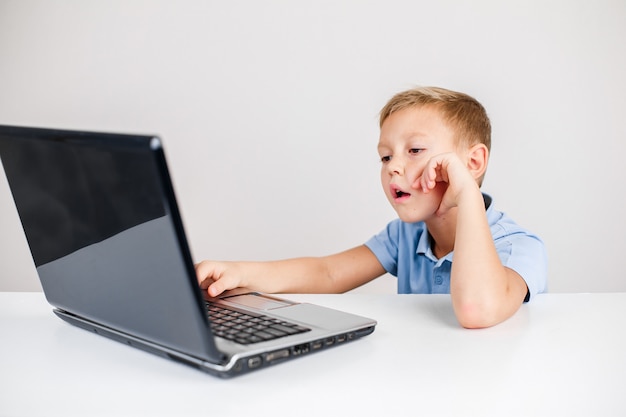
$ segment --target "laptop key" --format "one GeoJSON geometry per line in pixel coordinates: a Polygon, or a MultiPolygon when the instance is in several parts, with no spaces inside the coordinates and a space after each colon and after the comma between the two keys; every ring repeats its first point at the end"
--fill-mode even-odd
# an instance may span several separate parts
{"type": "Polygon", "coordinates": [[[308,331],[308,328],[292,323],[262,315],[256,316],[250,313],[244,313],[230,309],[224,306],[207,303],[207,313],[211,320],[211,326],[215,335],[241,344],[246,344],[257,343],[308,331]]]}

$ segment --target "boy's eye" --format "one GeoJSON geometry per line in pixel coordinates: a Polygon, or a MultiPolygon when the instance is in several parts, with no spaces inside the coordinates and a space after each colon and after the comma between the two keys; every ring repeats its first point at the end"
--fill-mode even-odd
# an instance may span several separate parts
{"type": "Polygon", "coordinates": [[[389,162],[391,160],[391,156],[382,156],[381,158],[381,162],[386,163],[384,162],[389,162]]]}
{"type": "Polygon", "coordinates": [[[421,148],[411,148],[409,151],[410,154],[417,154],[423,151],[425,149],[421,148]]]}

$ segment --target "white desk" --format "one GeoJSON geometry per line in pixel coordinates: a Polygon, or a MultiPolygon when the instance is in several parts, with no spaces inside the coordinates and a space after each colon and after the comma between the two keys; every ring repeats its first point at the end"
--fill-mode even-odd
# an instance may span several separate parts
{"type": "Polygon", "coordinates": [[[261,409],[260,415],[331,416],[349,415],[416,416],[626,416],[626,294],[542,294],[505,323],[485,330],[466,330],[457,326],[448,295],[288,295],[292,299],[314,302],[378,319],[377,331],[361,340],[226,381],[73,327],[54,316],[42,293],[0,293],[0,416],[162,416],[253,416],[253,409],[261,409]]]}

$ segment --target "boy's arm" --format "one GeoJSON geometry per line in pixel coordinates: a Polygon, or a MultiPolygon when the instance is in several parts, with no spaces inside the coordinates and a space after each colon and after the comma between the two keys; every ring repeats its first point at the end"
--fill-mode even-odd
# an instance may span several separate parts
{"type": "Polygon", "coordinates": [[[340,253],[323,257],[311,257],[265,262],[222,262],[204,261],[197,264],[196,269],[198,280],[202,288],[208,289],[209,295],[214,297],[227,290],[243,287],[256,291],[268,293],[341,293],[362,285],[383,274],[385,270],[372,252],[364,244],[340,253]]]}
{"type": "Polygon", "coordinates": [[[455,247],[451,275],[451,292],[453,305],[458,320],[464,327],[473,328],[488,327],[499,323],[510,317],[518,310],[526,296],[528,289],[524,280],[517,272],[503,266],[497,253],[491,232],[486,218],[483,197],[479,190],[468,190],[461,198],[458,205],[455,247]]]}
{"type": "MultiPolygon", "coordinates": [[[[454,258],[452,264],[450,289],[453,306],[457,318],[462,326],[469,328],[478,328],[487,327],[500,323],[514,314],[522,304],[528,290],[525,282],[521,276],[514,271],[503,266],[497,253],[485,212],[484,201],[476,179],[484,170],[471,171],[474,167],[480,165],[470,157],[466,165],[454,154],[443,154],[433,158],[425,170],[418,186],[426,192],[433,189],[436,182],[446,182],[448,187],[443,196],[438,215],[445,216],[451,209],[456,208],[456,224],[454,246],[454,258]]],[[[487,154],[483,154],[476,159],[485,159],[487,154]]]]}

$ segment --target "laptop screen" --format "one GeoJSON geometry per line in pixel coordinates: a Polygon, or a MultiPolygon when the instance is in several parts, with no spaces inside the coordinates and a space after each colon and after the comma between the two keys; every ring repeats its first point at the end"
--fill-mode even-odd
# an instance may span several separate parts
{"type": "Polygon", "coordinates": [[[2,142],[3,163],[33,256],[35,265],[39,266],[72,253],[79,249],[104,240],[131,227],[165,215],[165,211],[154,172],[154,162],[149,153],[138,151],[137,147],[129,146],[109,146],[98,146],[89,141],[78,141],[64,135],[50,136],[49,140],[15,139],[2,142]]]}
{"type": "Polygon", "coordinates": [[[206,357],[208,352],[217,357],[197,282],[160,141],[155,137],[0,126],[0,156],[47,300],[61,310],[199,357],[206,357]]]}

